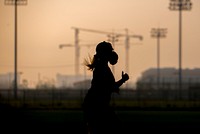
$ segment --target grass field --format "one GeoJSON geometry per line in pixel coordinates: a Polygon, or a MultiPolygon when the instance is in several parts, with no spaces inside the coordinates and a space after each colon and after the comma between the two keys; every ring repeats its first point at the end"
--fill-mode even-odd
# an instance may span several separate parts
{"type": "MultiPolygon", "coordinates": [[[[10,132],[14,130],[17,133],[28,133],[32,132],[39,133],[43,132],[44,133],[48,133],[52,132],[57,134],[61,133],[72,134],[84,134],[85,130],[83,119],[83,114],[81,110],[24,110],[8,109],[10,110],[1,109],[0,112],[1,124],[0,126],[2,131],[10,132]]],[[[140,133],[144,132],[153,133],[171,133],[175,131],[184,132],[190,132],[190,134],[196,131],[198,132],[200,128],[200,111],[155,111],[151,110],[151,111],[144,110],[140,111],[136,110],[135,111],[131,110],[118,110],[116,112],[121,120],[123,125],[124,133],[134,133],[138,132],[140,133]]]]}
{"type": "MultiPolygon", "coordinates": [[[[41,133],[46,134],[50,133],[59,134],[65,133],[66,134],[86,134],[86,130],[83,119],[83,114],[81,110],[81,106],[83,99],[79,98],[80,99],[67,98],[69,99],[55,98],[50,94],[51,98],[40,98],[40,96],[34,96],[37,98],[30,98],[26,96],[17,99],[9,98],[0,98],[0,133],[26,133],[41,133]]],[[[122,122],[122,127],[124,131],[124,134],[151,133],[155,134],[156,133],[162,134],[163,133],[172,134],[175,130],[179,134],[182,132],[186,133],[191,134],[198,132],[200,128],[200,100],[170,100],[144,99],[140,100],[127,98],[122,99],[118,98],[119,99],[115,98],[111,101],[111,105],[115,107],[119,118],[122,122]]],[[[46,92],[43,94],[38,94],[42,96],[47,94],[46,92]]],[[[32,92],[28,94],[25,95],[34,95],[32,92]]]]}

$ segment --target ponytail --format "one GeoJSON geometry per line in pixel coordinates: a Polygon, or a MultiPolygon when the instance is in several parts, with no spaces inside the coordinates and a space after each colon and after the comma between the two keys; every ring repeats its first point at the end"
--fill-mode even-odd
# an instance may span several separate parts
{"type": "Polygon", "coordinates": [[[98,56],[94,55],[92,59],[90,55],[89,58],[84,60],[84,65],[88,67],[88,71],[89,70],[93,71],[96,65],[97,59],[96,57],[98,56]]]}

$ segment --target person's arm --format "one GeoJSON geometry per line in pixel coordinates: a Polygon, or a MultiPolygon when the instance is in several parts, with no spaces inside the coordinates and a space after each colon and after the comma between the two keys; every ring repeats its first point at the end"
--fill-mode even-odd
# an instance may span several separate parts
{"type": "Polygon", "coordinates": [[[115,83],[116,88],[115,92],[119,93],[119,87],[129,79],[129,77],[127,73],[124,73],[122,70],[122,78],[115,83]]]}

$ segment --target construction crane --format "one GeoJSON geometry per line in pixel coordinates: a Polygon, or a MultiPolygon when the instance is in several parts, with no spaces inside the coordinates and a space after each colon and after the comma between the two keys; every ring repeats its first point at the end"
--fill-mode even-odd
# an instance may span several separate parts
{"type": "MultiPolygon", "coordinates": [[[[126,58],[125,62],[126,66],[126,70],[125,70],[128,74],[129,70],[129,54],[130,42],[130,38],[137,38],[141,40],[143,40],[143,36],[139,35],[129,35],[128,30],[129,29],[125,29],[126,33],[125,34],[112,32],[109,32],[97,30],[88,29],[75,27],[72,27],[73,30],[74,28],[75,33],[74,37],[75,37],[74,43],[75,49],[75,72],[77,76],[79,73],[79,59],[80,55],[79,52],[80,54],[79,43],[79,32],[81,31],[97,33],[102,34],[106,34],[108,38],[109,37],[111,42],[113,46],[115,46],[115,42],[116,42],[118,37],[125,37],[125,42],[126,58]]],[[[114,70],[114,65],[113,67],[113,72],[114,70]]]]}
{"type": "Polygon", "coordinates": [[[130,42],[130,38],[139,38],[139,40],[143,40],[143,36],[139,35],[130,35],[128,30],[126,27],[125,32],[127,33],[123,36],[125,36],[125,47],[126,53],[125,51],[126,56],[124,57],[126,57],[125,64],[126,65],[125,68],[126,72],[129,73],[129,54],[130,42]]]}
{"type": "MultiPolygon", "coordinates": [[[[75,54],[76,52],[75,57],[75,75],[78,76],[79,74],[79,62],[80,50],[80,46],[79,45],[65,44],[59,44],[59,49],[62,49],[64,47],[75,47],[75,54]]],[[[89,44],[81,44],[81,47],[88,47],[93,46],[95,45],[89,44]]]]}

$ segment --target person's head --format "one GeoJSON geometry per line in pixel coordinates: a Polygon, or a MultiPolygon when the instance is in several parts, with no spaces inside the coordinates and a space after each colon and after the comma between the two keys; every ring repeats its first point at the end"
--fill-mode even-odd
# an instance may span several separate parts
{"type": "Polygon", "coordinates": [[[96,55],[98,55],[98,57],[103,58],[107,57],[108,58],[111,54],[114,49],[113,48],[111,44],[111,43],[104,41],[102,43],[101,41],[98,45],[97,43],[96,50],[96,55]]]}
{"type": "Polygon", "coordinates": [[[114,50],[111,43],[105,41],[101,41],[103,42],[98,43],[96,47],[96,54],[95,54],[93,59],[91,60],[91,64],[89,64],[86,60],[86,66],[88,66],[90,70],[93,70],[97,64],[101,64],[101,65],[105,64],[109,62],[112,65],[116,64],[118,60],[118,56],[116,52],[114,50]]]}
{"type": "Polygon", "coordinates": [[[103,41],[104,42],[100,42],[96,47],[96,53],[97,59],[98,57],[100,61],[105,63],[109,62],[111,65],[115,65],[116,64],[118,60],[118,56],[116,52],[114,50],[111,43],[103,41]]]}

